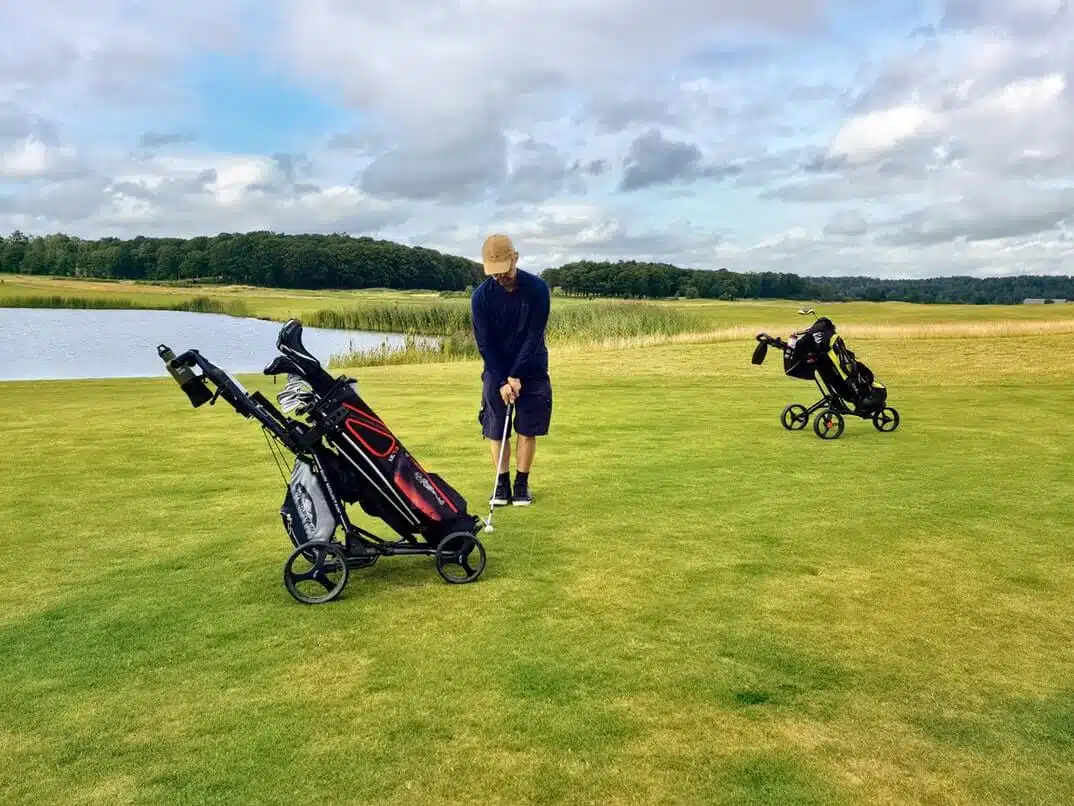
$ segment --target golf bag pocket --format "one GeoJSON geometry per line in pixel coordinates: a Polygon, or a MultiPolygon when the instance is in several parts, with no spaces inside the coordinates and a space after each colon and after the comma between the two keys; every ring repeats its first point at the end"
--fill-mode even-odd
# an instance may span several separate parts
{"type": "Polygon", "coordinates": [[[456,491],[451,488],[438,476],[427,473],[407,452],[400,452],[397,459],[393,481],[395,486],[407,501],[412,509],[419,512],[430,522],[440,522],[449,520],[465,510],[464,503],[456,491]]]}
{"type": "Polygon", "coordinates": [[[292,474],[280,512],[286,530],[295,547],[310,541],[326,541],[331,539],[338,525],[319,478],[307,463],[301,459],[296,459],[292,474]]]}
{"type": "Polygon", "coordinates": [[[453,514],[462,513],[466,512],[467,505],[461,494],[443,479],[439,474],[429,472],[427,475],[436,488],[450,504],[454,509],[453,514]]]}

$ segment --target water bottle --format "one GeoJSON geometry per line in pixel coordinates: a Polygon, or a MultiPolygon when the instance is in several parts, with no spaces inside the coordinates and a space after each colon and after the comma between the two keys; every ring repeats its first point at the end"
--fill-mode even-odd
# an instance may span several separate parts
{"type": "Polygon", "coordinates": [[[182,388],[187,384],[196,378],[190,367],[185,366],[181,367],[175,367],[172,363],[176,357],[173,351],[164,344],[158,346],[158,354],[164,362],[167,369],[171,375],[182,388]]]}
{"type": "Polygon", "coordinates": [[[186,394],[193,406],[198,407],[211,399],[212,395],[200,377],[195,375],[191,368],[187,366],[176,367],[172,364],[176,357],[170,348],[163,344],[158,346],[158,354],[163,361],[169,373],[186,394]]]}

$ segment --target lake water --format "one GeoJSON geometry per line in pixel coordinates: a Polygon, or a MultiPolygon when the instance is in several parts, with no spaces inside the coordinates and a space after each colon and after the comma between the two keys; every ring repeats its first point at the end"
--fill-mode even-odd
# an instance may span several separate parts
{"type": "MultiPolygon", "coordinates": [[[[0,381],[13,380],[109,378],[169,376],[156,352],[157,344],[167,344],[177,355],[189,348],[199,349],[208,359],[229,373],[259,373],[278,353],[275,340],[283,323],[223,315],[168,311],[0,308],[0,381]]],[[[386,342],[394,349],[404,344],[402,335],[312,328],[303,328],[303,343],[326,367],[332,354],[379,348],[386,342]]]]}

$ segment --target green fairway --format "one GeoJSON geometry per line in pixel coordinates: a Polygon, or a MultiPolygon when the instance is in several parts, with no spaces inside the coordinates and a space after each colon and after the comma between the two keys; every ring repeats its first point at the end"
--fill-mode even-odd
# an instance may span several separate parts
{"type": "MultiPolygon", "coordinates": [[[[889,435],[854,417],[834,443],[779,426],[783,405],[816,400],[815,386],[783,376],[778,353],[760,367],[749,364],[753,341],[661,345],[636,350],[553,352],[554,433],[540,443],[532,477],[533,508],[498,510],[484,576],[472,585],[445,585],[430,558],[390,558],[353,573],[342,598],[325,606],[300,606],[283,589],[281,570],[290,548],[277,513],[285,486],[259,428],[225,405],[194,410],[171,380],[4,383],[0,387],[7,436],[0,460],[0,556],[7,570],[0,594],[0,803],[7,804],[475,804],[1029,804],[1074,802],[1074,598],[1074,460],[1067,330],[1048,336],[910,338],[910,331],[847,340],[889,390],[903,424],[889,435]]],[[[485,515],[492,470],[476,424],[479,365],[458,363],[361,369],[361,392],[427,468],[440,473],[485,515]]],[[[878,318],[865,305],[824,311],[837,320],[902,326],[934,314],[908,305],[878,318]]],[[[808,324],[784,307],[725,306],[740,320],[808,324]]],[[[279,391],[265,376],[240,377],[249,390],[279,391]]],[[[1042,318],[1043,305],[1010,313],[1042,318]]],[[[390,533],[354,510],[360,524],[390,533]]]]}

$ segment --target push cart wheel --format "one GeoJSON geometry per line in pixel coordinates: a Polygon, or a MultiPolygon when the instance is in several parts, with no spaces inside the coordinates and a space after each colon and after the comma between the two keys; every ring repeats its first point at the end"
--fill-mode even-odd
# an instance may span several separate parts
{"type": "Polygon", "coordinates": [[[891,407],[886,407],[873,415],[872,421],[874,426],[878,431],[885,432],[892,432],[898,428],[900,422],[900,418],[897,410],[891,407]]]}
{"type": "Polygon", "coordinates": [[[347,583],[349,574],[347,560],[342,546],[335,542],[311,541],[298,546],[289,557],[284,567],[284,582],[289,593],[298,601],[305,604],[319,604],[331,601],[340,595],[347,583]]]}
{"type": "Polygon", "coordinates": [[[820,438],[828,440],[833,440],[840,437],[845,427],[845,422],[843,417],[839,412],[831,411],[826,411],[814,418],[814,431],[820,438]]]}
{"type": "Polygon", "coordinates": [[[809,414],[806,408],[800,404],[791,404],[784,408],[781,414],[781,422],[784,428],[788,430],[801,430],[808,424],[809,418],[809,414]]]}
{"type": "Polygon", "coordinates": [[[482,574],[486,564],[486,552],[480,540],[469,532],[455,532],[450,534],[439,543],[436,550],[436,565],[438,573],[447,582],[453,584],[462,584],[474,581],[482,574]]]}

